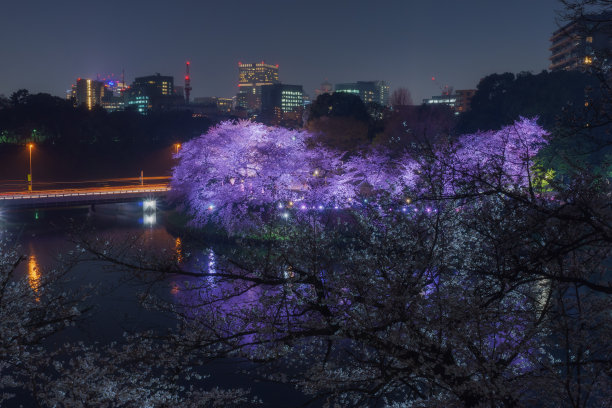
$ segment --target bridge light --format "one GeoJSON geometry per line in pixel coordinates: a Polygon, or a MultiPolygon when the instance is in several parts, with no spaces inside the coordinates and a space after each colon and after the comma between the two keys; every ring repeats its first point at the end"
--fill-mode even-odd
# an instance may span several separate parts
{"type": "Polygon", "coordinates": [[[144,201],[143,202],[143,209],[146,210],[155,210],[156,208],[156,200],[146,200],[144,201]]]}

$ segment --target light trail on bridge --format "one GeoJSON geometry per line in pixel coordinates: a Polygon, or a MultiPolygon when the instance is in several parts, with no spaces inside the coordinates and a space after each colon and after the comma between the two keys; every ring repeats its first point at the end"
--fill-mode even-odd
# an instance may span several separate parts
{"type": "Polygon", "coordinates": [[[116,202],[129,201],[154,196],[165,195],[170,189],[168,183],[161,184],[139,185],[111,187],[98,187],[44,190],[34,191],[17,191],[0,193],[0,206],[19,208],[46,206],[58,206],[94,204],[108,202],[116,202]]]}
{"type": "MultiPolygon", "coordinates": [[[[147,177],[132,177],[114,178],[87,180],[55,181],[34,181],[34,191],[61,190],[65,189],[65,186],[74,186],[75,189],[110,187],[115,187],[159,184],[170,180],[170,176],[149,176],[147,177]]],[[[27,193],[27,183],[23,180],[0,180],[0,191],[7,193],[15,193],[23,189],[27,193]]]]}

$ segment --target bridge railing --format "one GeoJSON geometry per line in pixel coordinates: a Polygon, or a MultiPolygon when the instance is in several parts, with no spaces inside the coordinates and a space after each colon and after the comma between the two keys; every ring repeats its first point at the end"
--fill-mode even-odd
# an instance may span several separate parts
{"type": "Polygon", "coordinates": [[[25,191],[0,193],[0,200],[28,200],[48,198],[58,198],[84,196],[103,196],[127,194],[152,193],[165,192],[170,190],[169,184],[161,184],[157,185],[134,186],[93,188],[48,190],[34,191],[25,191]]]}

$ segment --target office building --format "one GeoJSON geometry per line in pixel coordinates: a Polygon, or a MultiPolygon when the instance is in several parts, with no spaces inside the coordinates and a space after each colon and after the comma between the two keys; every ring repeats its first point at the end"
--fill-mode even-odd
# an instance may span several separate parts
{"type": "Polygon", "coordinates": [[[383,106],[389,106],[389,85],[384,81],[358,81],[355,83],[347,83],[337,84],[335,88],[335,92],[341,92],[353,94],[359,96],[362,101],[367,104],[373,102],[383,106]]]}
{"type": "Polygon", "coordinates": [[[468,89],[466,90],[455,90],[455,94],[457,98],[455,111],[461,113],[466,112],[470,110],[471,106],[471,101],[474,96],[476,92],[476,89],[468,89]]]}
{"type": "Polygon", "coordinates": [[[233,110],[234,102],[234,98],[210,97],[195,97],[193,103],[195,105],[205,106],[207,107],[214,106],[218,112],[222,112],[227,113],[231,112],[233,110]]]}
{"type": "Polygon", "coordinates": [[[454,111],[458,104],[458,100],[457,95],[453,94],[443,94],[441,95],[436,95],[429,98],[423,100],[423,104],[430,105],[445,105],[450,107],[454,111]]]}
{"type": "Polygon", "coordinates": [[[163,76],[158,73],[155,75],[134,78],[135,79],[131,86],[131,90],[137,89],[150,96],[155,97],[169,96],[173,95],[174,89],[174,78],[171,76],[163,76]]]}
{"type": "Polygon", "coordinates": [[[180,96],[174,95],[174,78],[171,76],[163,76],[158,73],[156,75],[137,77],[132,84],[126,91],[126,107],[132,107],[141,114],[146,114],[153,110],[165,109],[172,105],[175,105],[180,96]]]}
{"type": "Polygon", "coordinates": [[[279,74],[278,76],[279,65],[267,64],[263,61],[259,63],[238,63],[239,77],[238,85],[239,89],[237,96],[237,105],[250,111],[261,111],[261,93],[262,87],[279,83],[279,74]]]}
{"type": "Polygon", "coordinates": [[[433,96],[430,98],[423,100],[423,104],[430,105],[445,105],[450,107],[456,115],[470,110],[471,101],[476,92],[476,89],[460,90],[452,91],[452,89],[447,92],[445,92],[441,95],[433,96]]]}
{"type": "Polygon", "coordinates": [[[73,98],[75,106],[86,106],[89,111],[95,106],[101,106],[103,98],[105,94],[105,82],[88,79],[78,78],[75,85],[73,87],[73,98]]]}
{"type": "Polygon", "coordinates": [[[217,109],[221,112],[231,112],[234,106],[234,98],[227,98],[217,97],[216,100],[217,109]]]}
{"type": "Polygon", "coordinates": [[[579,19],[572,21],[555,31],[550,39],[551,42],[550,70],[587,70],[595,64],[601,67],[606,67],[612,48],[612,12],[593,15],[586,15],[579,19]]]}
{"type": "Polygon", "coordinates": [[[261,108],[261,117],[264,122],[277,125],[287,121],[295,122],[301,117],[304,107],[304,94],[302,85],[275,84],[271,85],[263,86],[261,92],[261,99],[262,103],[261,108]]]}

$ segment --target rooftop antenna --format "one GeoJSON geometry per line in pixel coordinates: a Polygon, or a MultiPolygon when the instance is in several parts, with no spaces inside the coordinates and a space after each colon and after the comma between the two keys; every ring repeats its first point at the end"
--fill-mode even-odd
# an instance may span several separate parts
{"type": "Polygon", "coordinates": [[[190,62],[188,61],[187,60],[186,64],[185,87],[184,85],[185,101],[188,106],[190,98],[190,93],[192,89],[192,88],[190,84],[190,76],[189,72],[190,62]]]}

